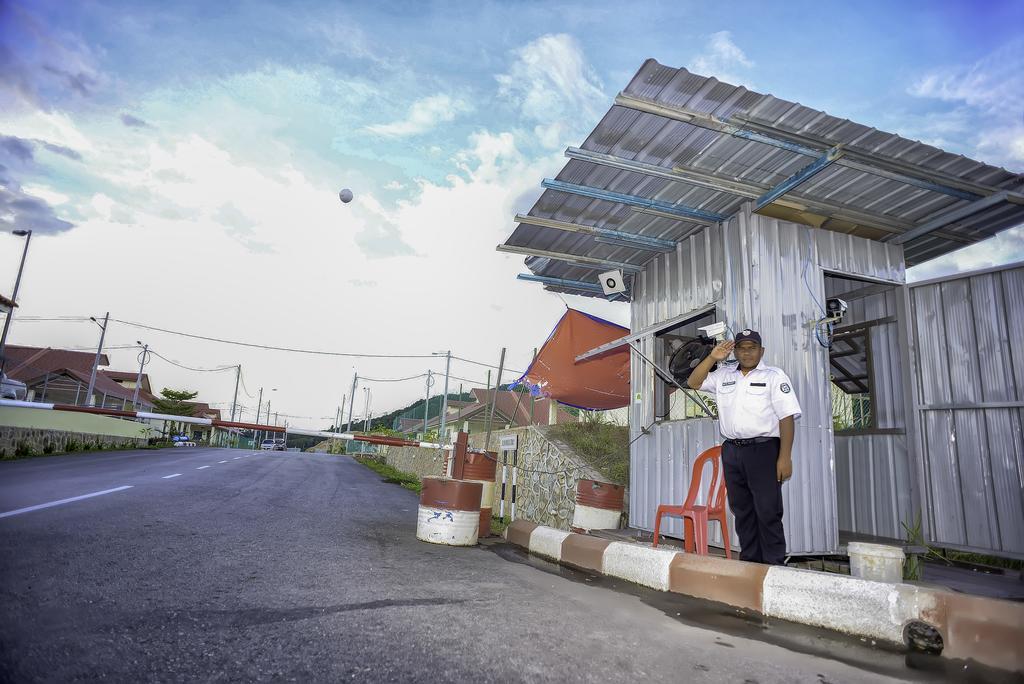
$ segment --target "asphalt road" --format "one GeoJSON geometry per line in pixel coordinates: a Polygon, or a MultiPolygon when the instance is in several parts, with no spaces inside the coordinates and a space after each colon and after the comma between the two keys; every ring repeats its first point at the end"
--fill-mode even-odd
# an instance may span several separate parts
{"type": "Polygon", "coordinates": [[[802,628],[768,623],[706,604],[577,573],[534,559],[498,541],[467,549],[424,544],[415,539],[417,495],[389,483],[349,458],[317,454],[181,449],[59,456],[0,463],[0,679],[7,681],[350,681],[769,682],[878,682],[891,678],[934,679],[936,673],[907,669],[903,656],[802,628]],[[34,506],[109,490],[117,490],[44,508],[34,506]]]}

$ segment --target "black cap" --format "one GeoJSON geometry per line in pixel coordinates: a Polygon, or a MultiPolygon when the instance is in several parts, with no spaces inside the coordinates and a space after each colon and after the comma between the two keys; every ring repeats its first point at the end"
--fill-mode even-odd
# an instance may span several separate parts
{"type": "Polygon", "coordinates": [[[758,346],[762,346],[762,340],[759,332],[749,329],[745,329],[736,334],[734,341],[736,345],[744,341],[751,341],[756,342],[758,346]]]}

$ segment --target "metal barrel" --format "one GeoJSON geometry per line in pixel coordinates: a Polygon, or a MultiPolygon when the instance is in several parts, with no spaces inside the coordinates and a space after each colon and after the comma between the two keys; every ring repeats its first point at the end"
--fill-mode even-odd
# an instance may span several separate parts
{"type": "Polygon", "coordinates": [[[460,546],[471,546],[477,544],[480,522],[480,505],[483,487],[480,482],[475,482],[438,477],[424,477],[418,510],[417,539],[431,543],[460,546]]]}
{"type": "Polygon", "coordinates": [[[480,506],[480,524],[479,535],[482,539],[490,534],[493,507],[496,495],[497,452],[490,452],[486,454],[466,454],[463,475],[467,481],[481,482],[482,492],[480,506]]]}
{"type": "Polygon", "coordinates": [[[617,529],[619,525],[624,502],[625,486],[585,479],[579,479],[577,486],[576,504],[574,512],[572,527],[585,531],[593,529],[617,529]]]}

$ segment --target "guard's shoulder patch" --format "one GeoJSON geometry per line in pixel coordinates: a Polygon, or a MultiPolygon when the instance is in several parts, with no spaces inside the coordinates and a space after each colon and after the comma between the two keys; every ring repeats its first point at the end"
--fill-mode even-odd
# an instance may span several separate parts
{"type": "Polygon", "coordinates": [[[784,393],[789,393],[791,392],[791,388],[789,384],[787,383],[782,383],[780,386],[780,390],[784,393]]]}

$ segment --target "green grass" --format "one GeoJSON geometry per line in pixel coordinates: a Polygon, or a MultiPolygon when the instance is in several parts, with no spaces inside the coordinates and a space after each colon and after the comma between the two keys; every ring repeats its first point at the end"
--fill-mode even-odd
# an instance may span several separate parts
{"type": "Polygon", "coordinates": [[[567,423],[553,426],[549,432],[550,436],[564,442],[573,448],[575,452],[613,483],[627,485],[629,481],[629,431],[628,427],[604,423],[592,423],[567,423]]]}
{"type": "Polygon", "coordinates": [[[422,486],[421,482],[418,476],[398,470],[387,464],[371,456],[355,455],[354,458],[360,463],[383,476],[385,482],[399,485],[418,494],[421,492],[422,486]]]}

